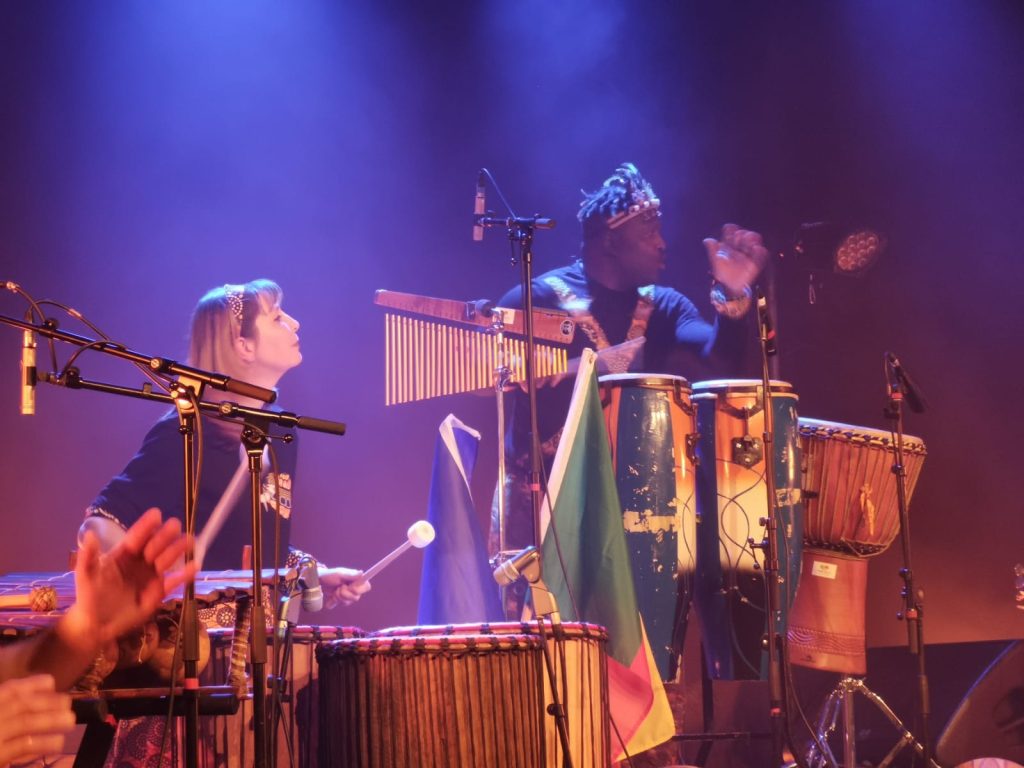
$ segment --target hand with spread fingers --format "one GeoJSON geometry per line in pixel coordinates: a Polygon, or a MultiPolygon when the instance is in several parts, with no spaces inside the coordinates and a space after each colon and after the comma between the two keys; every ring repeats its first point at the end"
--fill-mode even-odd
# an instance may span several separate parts
{"type": "Polygon", "coordinates": [[[342,567],[330,568],[320,567],[319,572],[320,583],[326,597],[326,608],[332,608],[339,604],[346,606],[353,604],[371,589],[371,584],[365,577],[362,571],[342,567]]]}
{"type": "Polygon", "coordinates": [[[768,261],[769,254],[759,233],[741,228],[735,224],[729,223],[723,225],[721,239],[706,238],[703,242],[707,250],[711,272],[714,280],[722,284],[732,296],[740,296],[754,284],[768,261]]]}
{"type": "Polygon", "coordinates": [[[151,508],[128,530],[122,540],[109,552],[101,554],[98,542],[91,532],[85,535],[78,556],[75,573],[76,601],[64,618],[79,632],[93,634],[97,643],[106,642],[141,624],[157,610],[167,594],[196,574],[196,564],[170,572],[185,553],[187,542],[181,533],[181,524],[176,518],[162,522],[159,509],[151,508]]]}
{"type": "Polygon", "coordinates": [[[56,692],[54,677],[48,675],[35,675],[0,683],[0,765],[5,767],[15,762],[23,762],[45,755],[63,752],[64,735],[75,728],[75,718],[71,708],[70,695],[56,692]]]}
{"type": "Polygon", "coordinates": [[[152,615],[161,604],[167,593],[194,576],[196,568],[194,563],[169,573],[185,552],[187,544],[177,520],[162,522],[160,511],[154,508],[147,511],[109,552],[101,555],[95,534],[87,532],[80,548],[75,571],[76,600],[51,630],[0,648],[0,682],[19,679],[44,672],[60,691],[69,688],[96,658],[99,649],[128,630],[141,624],[152,615]]]}

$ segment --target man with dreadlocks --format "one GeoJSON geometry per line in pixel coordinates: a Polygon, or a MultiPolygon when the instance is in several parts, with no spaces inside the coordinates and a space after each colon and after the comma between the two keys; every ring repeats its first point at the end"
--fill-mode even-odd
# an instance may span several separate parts
{"type": "MultiPolygon", "coordinates": [[[[703,318],[693,302],[674,289],[654,284],[664,267],[666,246],[661,233],[660,201],[634,164],[624,163],[596,191],[585,196],[577,215],[582,227],[581,253],[572,264],[537,276],[531,284],[535,307],[567,310],[577,320],[578,332],[568,354],[572,360],[587,346],[598,351],[600,373],[682,373],[691,378],[709,373],[708,364],[712,359],[734,375],[742,363],[744,340],[749,334],[743,319],[753,302],[751,288],[769,256],[759,234],[726,223],[720,239],[704,239],[713,279],[710,301],[716,315],[711,323],[703,318]]],[[[528,402],[521,391],[512,396],[507,444],[508,468],[506,483],[506,547],[514,550],[534,542],[531,496],[527,483],[530,467],[528,402]]],[[[571,382],[563,382],[538,390],[538,422],[543,460],[549,470],[571,397],[571,382]]],[[[521,287],[516,287],[499,300],[500,307],[523,307],[521,287]]],[[[496,549],[497,509],[492,520],[492,551],[496,549]]]]}

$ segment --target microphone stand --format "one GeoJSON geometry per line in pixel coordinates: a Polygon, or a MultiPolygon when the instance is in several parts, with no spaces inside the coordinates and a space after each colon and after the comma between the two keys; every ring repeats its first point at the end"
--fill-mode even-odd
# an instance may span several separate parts
{"type": "MultiPolygon", "coordinates": [[[[294,628],[298,623],[302,597],[298,573],[292,579],[290,571],[285,581],[288,588],[286,596],[281,599],[276,627],[275,638],[281,645],[280,658],[275,657],[273,669],[273,681],[271,685],[271,700],[269,718],[269,753],[275,761],[278,754],[277,742],[280,722],[283,716],[282,705],[290,693],[287,689],[286,677],[291,658],[294,628]]],[[[294,745],[286,738],[290,754],[294,745]]]]}
{"type": "Polygon", "coordinates": [[[883,413],[892,423],[894,438],[894,463],[892,470],[896,480],[902,558],[903,564],[899,573],[904,583],[900,593],[904,604],[896,618],[906,621],[907,629],[908,649],[917,659],[917,696],[921,753],[925,767],[933,766],[929,727],[930,717],[930,703],[929,686],[926,672],[923,621],[923,591],[919,593],[914,584],[911,556],[910,525],[905,480],[903,417],[903,403],[906,395],[913,406],[917,403],[915,410],[924,411],[919,393],[913,391],[901,368],[897,367],[894,356],[886,354],[888,403],[883,413]]]}
{"type": "MultiPolygon", "coordinates": [[[[548,618],[556,644],[560,647],[564,640],[560,618],[555,597],[548,589],[541,576],[542,567],[539,552],[520,572],[528,584],[537,621],[538,633],[550,688],[552,700],[547,713],[553,716],[563,755],[562,764],[563,768],[573,768],[573,764],[568,735],[568,724],[565,710],[561,703],[555,670],[547,640],[547,635],[544,619],[548,618]]],[[[563,661],[564,674],[564,656],[560,654],[563,661]]]]}
{"type": "MultiPolygon", "coordinates": [[[[194,582],[190,581],[184,585],[181,613],[184,676],[182,681],[185,724],[185,765],[189,768],[198,766],[199,681],[198,676],[198,666],[200,657],[198,618],[194,582]]],[[[196,531],[195,464],[195,429],[198,416],[196,403],[201,400],[203,389],[202,382],[191,382],[182,377],[171,386],[171,393],[179,420],[179,430],[182,436],[183,455],[184,511],[184,531],[190,543],[185,552],[185,566],[194,560],[194,548],[191,543],[194,539],[196,531]]]]}
{"type": "Polygon", "coordinates": [[[777,533],[778,529],[777,498],[773,444],[774,440],[774,415],[769,362],[769,356],[775,354],[774,337],[767,321],[767,307],[762,308],[763,296],[759,296],[757,313],[762,367],[762,396],[764,416],[763,438],[767,503],[767,517],[761,521],[765,529],[764,539],[753,547],[762,549],[766,584],[766,599],[768,671],[773,764],[783,766],[783,752],[788,736],[788,716],[784,677],[785,651],[785,633],[782,627],[782,603],[777,533]]]}
{"type": "MultiPolygon", "coordinates": [[[[518,258],[522,271],[522,291],[524,306],[525,357],[524,362],[529,407],[530,431],[530,459],[531,467],[529,481],[535,547],[540,548],[539,538],[542,503],[544,494],[541,481],[542,469],[537,413],[537,388],[535,372],[535,344],[532,287],[533,237],[536,229],[551,229],[556,225],[553,219],[537,216],[524,218],[513,216],[505,218],[496,218],[488,216],[476,216],[477,226],[484,228],[502,227],[506,229],[509,241],[514,247],[518,242],[519,248],[518,258]]],[[[505,530],[504,521],[499,521],[499,530],[505,530]]],[[[503,486],[499,491],[504,494],[503,486]]],[[[513,265],[517,259],[513,256],[513,265]]]]}
{"type": "MultiPolygon", "coordinates": [[[[504,219],[485,216],[476,216],[477,227],[505,227],[513,247],[518,243],[524,313],[525,357],[524,364],[529,405],[530,429],[530,454],[531,468],[529,482],[531,492],[534,544],[539,551],[541,546],[539,539],[544,491],[541,480],[542,469],[537,411],[537,385],[535,373],[535,344],[532,287],[533,241],[535,229],[551,229],[556,225],[553,219],[537,216],[526,218],[512,216],[504,219]]],[[[543,617],[548,616],[557,641],[560,642],[561,623],[555,599],[541,579],[541,560],[538,555],[522,572],[530,587],[532,600],[537,618],[538,630],[552,697],[549,713],[553,715],[562,749],[564,768],[573,768],[569,744],[566,715],[560,701],[556,676],[548,645],[543,617]]],[[[499,529],[503,534],[505,525],[501,519],[499,529]]],[[[504,494],[505,489],[501,486],[500,493],[504,494]]]]}

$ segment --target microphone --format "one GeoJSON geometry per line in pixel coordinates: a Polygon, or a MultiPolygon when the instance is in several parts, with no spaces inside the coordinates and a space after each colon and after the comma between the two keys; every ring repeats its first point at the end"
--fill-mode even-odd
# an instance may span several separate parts
{"type": "Polygon", "coordinates": [[[903,393],[911,410],[916,413],[923,413],[927,406],[927,401],[920,389],[914,382],[895,354],[886,351],[886,360],[893,375],[894,386],[890,385],[892,389],[897,389],[903,393]]]}
{"type": "Polygon", "coordinates": [[[486,178],[483,170],[481,170],[478,177],[476,188],[474,207],[473,241],[482,241],[484,234],[484,228],[480,220],[486,212],[485,182],[486,178]]]}
{"type": "Polygon", "coordinates": [[[490,318],[494,313],[495,306],[493,301],[485,299],[466,302],[465,319],[472,320],[478,317],[483,318],[490,318]]]}
{"type": "Polygon", "coordinates": [[[36,344],[33,331],[25,330],[23,334],[23,343],[20,368],[21,368],[21,400],[20,411],[21,415],[35,415],[35,389],[37,381],[36,356],[36,344]]]}
{"type": "Polygon", "coordinates": [[[311,558],[305,557],[300,560],[300,568],[298,580],[302,591],[302,609],[309,612],[319,612],[323,607],[324,595],[319,580],[316,562],[311,558]]]}
{"type": "Polygon", "coordinates": [[[768,308],[767,299],[759,289],[757,296],[757,308],[759,323],[765,347],[765,352],[768,357],[777,354],[776,336],[770,313],[768,308]]]}
{"type": "Polygon", "coordinates": [[[539,559],[540,555],[536,548],[532,545],[523,549],[511,559],[503,563],[494,570],[493,575],[496,582],[502,586],[507,586],[517,581],[524,569],[539,559]]]}

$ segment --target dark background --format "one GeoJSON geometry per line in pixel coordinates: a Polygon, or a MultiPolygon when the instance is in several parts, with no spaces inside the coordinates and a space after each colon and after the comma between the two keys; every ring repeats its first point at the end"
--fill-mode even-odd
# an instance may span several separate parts
{"type": "MultiPolygon", "coordinates": [[[[266,276],[283,284],[286,309],[300,319],[305,363],[284,378],[282,404],[294,411],[348,422],[347,437],[303,434],[293,539],[331,562],[365,567],[403,541],[408,524],[424,516],[436,427],[450,410],[484,433],[474,490],[481,518],[489,505],[496,453],[494,400],[467,395],[389,408],[383,406],[383,315],[371,302],[378,287],[461,300],[500,296],[519,276],[498,233],[471,243],[470,214],[477,170],[489,166],[519,213],[552,215],[560,226],[536,237],[537,271],[562,264],[576,250],[579,188],[593,189],[622,160],[636,162],[662,198],[670,261],[664,281],[690,294],[709,315],[703,238],[731,220],[763,232],[774,252],[787,251],[800,222],[828,219],[871,223],[888,233],[889,252],[861,279],[828,279],[808,305],[805,272],[789,258],[776,260],[781,375],[797,385],[802,415],[883,428],[883,350],[895,350],[930,398],[930,411],[907,417],[906,432],[923,437],[930,451],[911,509],[917,581],[927,590],[927,640],[938,643],[1021,637],[1024,614],[1014,609],[1012,567],[1024,558],[1019,487],[1021,293],[1024,186],[1024,7],[1014,1],[804,3],[560,2],[450,3],[0,3],[0,278],[70,304],[133,349],[183,359],[188,314],[208,287],[266,276]]],[[[128,459],[162,406],[40,386],[36,418],[17,415],[19,333],[0,329],[5,375],[0,383],[3,505],[2,570],[61,570],[86,503],[128,459]]],[[[368,627],[414,623],[421,556],[414,552],[380,575],[362,603],[320,620],[368,627]]],[[[871,563],[867,626],[871,645],[900,645],[897,546],[871,563]]],[[[139,384],[133,368],[85,355],[83,375],[139,384]]],[[[22,300],[4,293],[0,313],[21,316],[22,300]]]]}

